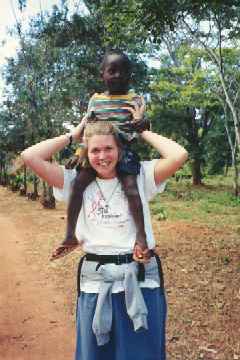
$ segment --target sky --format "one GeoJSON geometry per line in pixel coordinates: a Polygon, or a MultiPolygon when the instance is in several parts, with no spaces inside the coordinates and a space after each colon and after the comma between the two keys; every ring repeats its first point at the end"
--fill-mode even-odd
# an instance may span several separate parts
{"type": "MultiPolygon", "coordinates": [[[[19,39],[17,36],[13,37],[8,34],[9,29],[16,25],[16,19],[22,24],[27,24],[30,18],[42,11],[50,11],[54,5],[60,5],[62,0],[27,0],[27,5],[22,14],[18,9],[18,0],[1,0],[0,21],[0,100],[2,97],[2,93],[4,84],[1,73],[2,68],[6,62],[6,57],[11,57],[15,55],[19,44],[19,39]]],[[[72,10],[77,9],[79,6],[80,0],[68,0],[67,3],[72,10]]]]}

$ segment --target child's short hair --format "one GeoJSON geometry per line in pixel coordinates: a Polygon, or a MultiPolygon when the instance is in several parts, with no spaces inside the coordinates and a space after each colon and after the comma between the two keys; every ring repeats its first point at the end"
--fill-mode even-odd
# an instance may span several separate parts
{"type": "Polygon", "coordinates": [[[118,49],[111,49],[107,51],[104,56],[102,62],[100,66],[100,71],[103,72],[105,68],[107,62],[108,56],[113,55],[119,55],[122,59],[124,65],[129,75],[131,74],[132,70],[132,64],[130,60],[126,54],[122,51],[118,49]]]}

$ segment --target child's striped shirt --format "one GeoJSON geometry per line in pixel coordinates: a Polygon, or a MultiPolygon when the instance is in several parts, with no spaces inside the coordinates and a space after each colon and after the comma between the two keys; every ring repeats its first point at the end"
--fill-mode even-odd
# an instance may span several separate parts
{"type": "MultiPolygon", "coordinates": [[[[134,101],[141,105],[141,97],[132,92],[122,95],[107,95],[103,93],[100,94],[96,93],[90,99],[88,107],[88,111],[94,111],[96,117],[100,120],[108,120],[116,124],[121,132],[121,126],[127,121],[131,121],[131,113],[123,107],[133,107],[132,102],[134,101]]],[[[131,133],[131,134],[124,132],[124,137],[129,141],[137,135],[131,133]]]]}

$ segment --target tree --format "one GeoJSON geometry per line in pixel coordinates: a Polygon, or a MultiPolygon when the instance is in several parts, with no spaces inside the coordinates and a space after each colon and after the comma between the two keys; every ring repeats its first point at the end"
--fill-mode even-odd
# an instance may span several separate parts
{"type": "Polygon", "coordinates": [[[178,0],[174,2],[170,1],[141,0],[137,1],[132,0],[124,1],[105,0],[101,2],[101,9],[105,16],[106,27],[116,29],[113,33],[116,39],[121,38],[122,34],[127,31],[134,38],[136,42],[143,43],[150,42],[152,45],[152,54],[159,58],[161,46],[170,33],[171,38],[177,34],[181,41],[192,42],[195,48],[204,49],[206,54],[205,61],[209,63],[208,67],[210,71],[214,71],[215,76],[218,77],[218,90],[221,89],[221,99],[220,103],[223,104],[222,112],[224,112],[224,102],[229,109],[233,122],[238,153],[240,149],[240,122],[238,109],[239,105],[239,86],[238,73],[239,61],[234,58],[235,64],[231,68],[237,70],[230,73],[227,68],[229,61],[227,53],[229,47],[234,48],[238,51],[239,47],[240,23],[240,6],[238,1],[234,0],[230,1],[226,0],[220,1],[213,0],[207,1],[178,0]]]}
{"type": "Polygon", "coordinates": [[[175,49],[173,60],[166,55],[166,60],[162,58],[162,68],[158,71],[152,83],[152,96],[153,102],[151,111],[156,124],[156,119],[160,118],[159,125],[164,132],[184,139],[185,144],[190,154],[192,168],[193,184],[197,185],[201,184],[202,174],[201,170],[207,160],[206,141],[208,134],[217,118],[216,113],[219,109],[219,103],[217,99],[211,91],[208,81],[208,76],[207,72],[202,65],[203,56],[202,52],[191,48],[186,44],[175,49]]]}

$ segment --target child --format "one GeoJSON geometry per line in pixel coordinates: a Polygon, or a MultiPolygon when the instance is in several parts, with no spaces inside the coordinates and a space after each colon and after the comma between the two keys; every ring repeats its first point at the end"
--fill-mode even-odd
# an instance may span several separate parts
{"type": "MultiPolygon", "coordinates": [[[[129,204],[129,208],[134,220],[137,230],[135,248],[134,254],[141,260],[147,252],[147,245],[142,205],[137,185],[136,176],[140,170],[140,165],[138,156],[129,149],[129,144],[137,135],[133,130],[140,132],[150,127],[148,122],[140,119],[132,119],[131,111],[129,111],[133,103],[137,103],[140,109],[145,106],[141,98],[135,94],[128,92],[131,75],[131,62],[125,54],[117,50],[114,50],[107,53],[104,57],[101,67],[101,75],[107,89],[103,94],[94,94],[89,103],[88,110],[88,114],[94,114],[98,120],[109,120],[117,125],[123,148],[122,157],[119,162],[118,169],[118,176],[121,183],[129,204]]],[[[61,246],[56,249],[52,256],[51,261],[66,255],[77,247],[79,243],[75,235],[75,230],[78,216],[82,206],[83,193],[86,188],[96,177],[95,171],[88,167],[83,167],[78,174],[74,183],[68,207],[67,218],[67,229],[65,239],[61,246]]]]}

